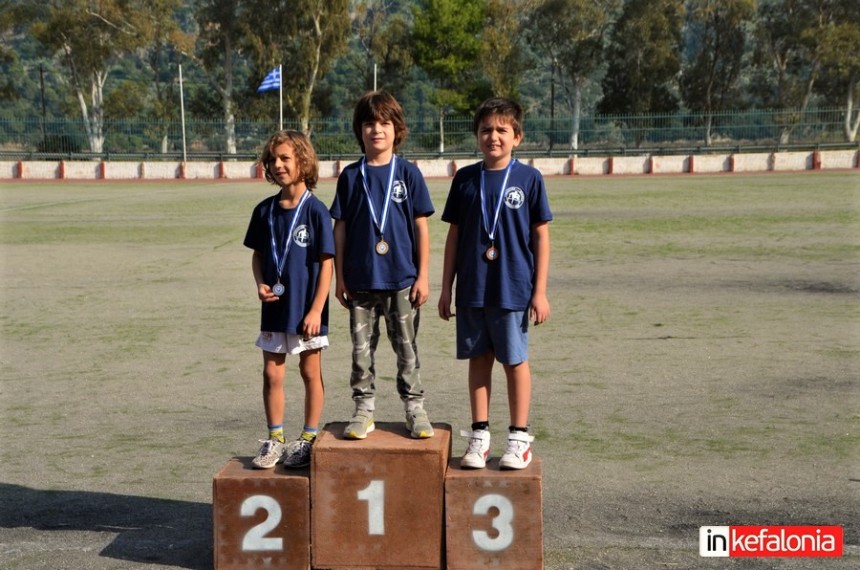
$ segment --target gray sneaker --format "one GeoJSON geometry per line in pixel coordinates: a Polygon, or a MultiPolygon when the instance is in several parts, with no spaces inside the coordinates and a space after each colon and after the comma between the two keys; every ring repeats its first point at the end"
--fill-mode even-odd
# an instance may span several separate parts
{"type": "Polygon", "coordinates": [[[252,461],[252,465],[256,468],[261,469],[269,469],[274,467],[281,458],[286,448],[285,444],[273,439],[259,440],[262,444],[256,456],[252,461]]]}
{"type": "Polygon", "coordinates": [[[282,462],[286,468],[299,468],[304,467],[310,464],[311,454],[312,442],[300,437],[295,441],[287,443],[282,462]]]}
{"type": "Polygon", "coordinates": [[[355,411],[354,415],[344,430],[344,437],[347,439],[365,439],[375,428],[373,417],[373,413],[369,411],[360,409],[355,411]]]}
{"type": "Polygon", "coordinates": [[[412,438],[419,439],[424,439],[433,437],[434,431],[426,412],[423,408],[416,408],[406,413],[406,427],[412,438]]]}

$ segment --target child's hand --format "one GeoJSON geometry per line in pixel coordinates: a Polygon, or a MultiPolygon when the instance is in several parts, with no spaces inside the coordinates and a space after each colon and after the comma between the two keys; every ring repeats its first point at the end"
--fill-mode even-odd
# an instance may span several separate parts
{"type": "Polygon", "coordinates": [[[351,292],[345,287],[342,283],[338,282],[335,288],[335,296],[339,303],[345,308],[349,309],[352,298],[351,292]]]}
{"type": "Polygon", "coordinates": [[[529,318],[536,326],[541,324],[549,318],[550,314],[550,307],[546,295],[542,294],[534,294],[530,302],[529,309],[529,318]]]}
{"type": "Polygon", "coordinates": [[[311,338],[319,335],[321,330],[321,313],[317,311],[311,310],[305,317],[302,324],[302,332],[305,339],[311,338]]]}
{"type": "Polygon", "coordinates": [[[259,299],[263,302],[275,302],[279,300],[279,297],[275,295],[272,291],[270,286],[264,283],[258,284],[258,295],[259,299]]]}
{"type": "Polygon", "coordinates": [[[413,308],[417,308],[423,305],[429,299],[429,282],[426,276],[424,277],[419,276],[411,288],[409,296],[413,308]]]}
{"type": "Polygon", "coordinates": [[[448,321],[452,317],[456,316],[451,310],[451,295],[449,291],[443,291],[438,302],[438,312],[441,319],[448,321]]]}

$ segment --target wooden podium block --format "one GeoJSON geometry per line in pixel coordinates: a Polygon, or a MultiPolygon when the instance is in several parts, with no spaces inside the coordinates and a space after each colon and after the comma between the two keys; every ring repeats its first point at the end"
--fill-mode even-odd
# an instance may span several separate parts
{"type": "Polygon", "coordinates": [[[419,440],[410,438],[403,423],[376,423],[375,430],[364,440],[346,440],[342,436],[346,423],[330,423],[322,430],[313,447],[312,466],[312,536],[314,568],[326,569],[363,568],[443,568],[444,477],[451,449],[451,427],[447,424],[434,424],[435,437],[419,440]]]}
{"type": "Polygon", "coordinates": [[[213,487],[214,567],[218,570],[277,568],[307,570],[310,566],[310,489],[308,468],[287,470],[280,463],[275,469],[265,470],[254,469],[249,458],[233,458],[214,476],[213,487]]]}
{"type": "Polygon", "coordinates": [[[460,469],[460,458],[450,460],[445,481],[447,566],[448,570],[484,568],[528,570],[543,568],[542,465],[540,458],[535,456],[529,466],[522,470],[499,470],[499,458],[493,458],[484,469],[474,470],[460,469]]]}

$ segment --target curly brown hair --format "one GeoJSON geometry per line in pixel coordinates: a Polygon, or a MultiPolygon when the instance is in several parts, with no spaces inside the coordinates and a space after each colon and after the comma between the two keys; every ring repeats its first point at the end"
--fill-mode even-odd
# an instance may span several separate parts
{"type": "Polygon", "coordinates": [[[319,166],[316,152],[307,135],[297,130],[285,129],[274,133],[265,144],[257,163],[264,168],[266,180],[273,184],[280,184],[270,169],[275,157],[275,148],[284,143],[290,144],[293,148],[303,180],[308,189],[315,189],[319,178],[319,166]]]}

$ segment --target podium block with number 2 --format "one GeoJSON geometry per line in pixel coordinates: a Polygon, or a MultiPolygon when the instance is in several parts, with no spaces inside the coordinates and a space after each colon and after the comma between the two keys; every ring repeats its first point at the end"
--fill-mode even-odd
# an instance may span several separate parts
{"type": "Polygon", "coordinates": [[[214,566],[219,570],[255,569],[266,567],[306,570],[310,564],[310,497],[309,472],[307,468],[289,472],[281,465],[271,470],[256,470],[251,465],[251,458],[234,458],[214,476],[213,484],[214,566]]]}
{"type": "Polygon", "coordinates": [[[312,468],[312,558],[314,567],[325,568],[443,568],[443,533],[444,477],[451,446],[451,430],[448,424],[434,424],[435,436],[424,440],[411,440],[402,423],[376,423],[376,430],[365,440],[345,440],[341,435],[346,423],[334,423],[326,426],[314,445],[312,468]]]}

